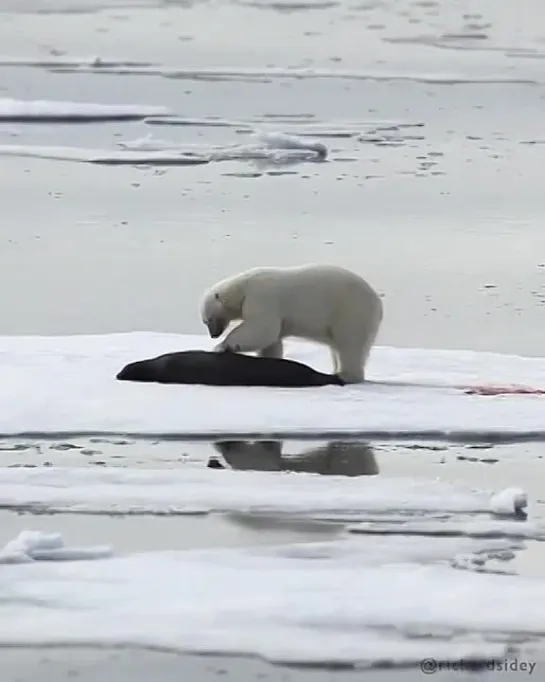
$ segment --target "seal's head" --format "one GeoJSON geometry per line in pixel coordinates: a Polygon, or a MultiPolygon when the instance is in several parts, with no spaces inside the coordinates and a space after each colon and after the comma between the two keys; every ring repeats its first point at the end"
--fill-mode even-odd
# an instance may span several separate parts
{"type": "Polygon", "coordinates": [[[116,376],[116,380],[127,381],[150,382],[157,381],[157,373],[158,367],[153,361],[147,360],[128,363],[116,376]]]}

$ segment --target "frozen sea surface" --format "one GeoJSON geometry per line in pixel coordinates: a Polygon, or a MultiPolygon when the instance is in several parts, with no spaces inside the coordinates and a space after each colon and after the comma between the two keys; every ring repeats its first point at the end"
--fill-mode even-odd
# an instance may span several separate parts
{"type": "Polygon", "coordinates": [[[342,524],[346,531],[328,540],[251,547],[128,552],[117,555],[115,546],[85,546],[84,533],[78,547],[65,546],[60,533],[23,532],[0,552],[4,598],[0,606],[0,637],[4,646],[49,646],[128,647],[180,652],[251,655],[277,663],[336,666],[416,665],[422,658],[481,660],[505,657],[516,646],[528,646],[545,635],[540,603],[545,601],[545,581],[517,576],[508,564],[529,540],[543,541],[545,530],[540,521],[525,519],[526,496],[522,490],[478,490],[429,479],[379,477],[325,477],[301,473],[217,471],[183,466],[179,471],[165,470],[26,468],[1,470],[1,506],[28,512],[55,513],[60,525],[65,514],[82,513],[201,514],[224,513],[243,526],[283,517],[342,524]],[[410,534],[396,533],[404,523],[413,528],[410,534]]]}
{"type": "Polygon", "coordinates": [[[0,288],[1,334],[87,334],[140,330],[199,333],[196,303],[203,289],[216,279],[256,264],[290,265],[306,261],[336,262],[362,273],[384,296],[387,310],[380,345],[484,350],[542,356],[543,258],[541,174],[543,79],[543,6],[536,0],[527,0],[520,14],[504,3],[464,0],[451,4],[407,0],[376,2],[144,2],[65,0],[3,2],[0,38],[2,182],[5,190],[0,266],[6,285],[0,288]],[[271,134],[307,140],[307,149],[271,146],[271,134]],[[326,158],[309,145],[314,141],[327,147],[326,158]]]}
{"type": "MultiPolygon", "coordinates": [[[[244,511],[248,513],[277,514],[332,520],[352,521],[373,519],[373,514],[402,514],[435,513],[440,520],[446,515],[460,513],[506,517],[525,514],[527,500],[524,491],[509,489],[495,495],[482,491],[461,490],[445,482],[401,478],[325,476],[304,473],[289,475],[278,472],[220,471],[208,468],[182,467],[179,471],[169,470],[54,468],[3,468],[0,486],[0,507],[20,511],[111,514],[200,514],[244,511]]],[[[514,534],[527,534],[521,525],[514,525],[514,534]]],[[[540,537],[541,530],[536,527],[530,533],[540,537]]],[[[354,529],[364,533],[364,525],[354,529]]],[[[480,532],[486,535],[486,528],[480,532]]]]}
{"type": "MultiPolygon", "coordinates": [[[[393,467],[381,472],[371,448],[364,444],[316,446],[288,455],[279,443],[248,443],[248,430],[294,428],[316,434],[316,423],[346,432],[382,427],[385,440],[400,427],[391,415],[404,420],[411,438],[434,420],[432,434],[453,428],[487,439],[527,436],[528,417],[537,421],[540,396],[467,396],[461,387],[485,382],[540,384],[543,359],[468,352],[376,348],[372,361],[372,384],[348,388],[345,399],[341,389],[266,390],[126,384],[115,382],[115,374],[124,363],[174,349],[208,346],[205,337],[144,333],[84,337],[0,337],[0,373],[5,393],[3,456],[6,465],[0,469],[0,509],[4,529],[15,528],[13,512],[24,515],[26,531],[12,538],[0,553],[4,599],[0,604],[0,639],[5,647],[45,647],[142,650],[255,657],[274,663],[329,667],[419,666],[421,659],[485,661],[538,654],[545,627],[539,614],[545,604],[545,579],[517,574],[517,559],[545,539],[545,528],[535,498],[519,486],[520,472],[497,486],[466,484],[435,475],[414,459],[400,476],[393,467]],[[206,457],[176,455],[171,442],[170,461],[159,464],[166,442],[150,443],[149,436],[160,432],[183,437],[199,427],[201,435],[220,433],[224,423],[239,439],[216,441],[215,453],[226,469],[205,467],[206,457]],[[129,516],[153,520],[155,527],[142,523],[136,541],[134,527],[97,526],[96,519],[129,516]],[[225,518],[208,550],[190,536],[210,534],[202,519],[225,518]],[[293,539],[264,546],[251,539],[251,531],[267,535],[283,527],[293,539]],[[70,431],[96,433],[85,448],[66,441],[70,431]],[[36,433],[49,441],[55,464],[44,462],[36,433]],[[128,443],[122,431],[149,438],[145,447],[128,443]],[[123,465],[112,466],[114,452],[123,450],[123,465]],[[160,525],[168,517],[180,519],[179,527],[160,525]],[[240,415],[245,408],[244,420],[230,424],[226,417],[240,415]],[[130,464],[146,451],[147,465],[130,464]],[[443,411],[433,412],[440,398],[445,401],[443,411]],[[75,455],[89,462],[73,467],[75,455]],[[72,542],[62,539],[65,526],[72,542]],[[186,538],[168,539],[169,532],[186,538]],[[482,408],[478,424],[473,413],[482,408]]],[[[321,367],[328,362],[326,350],[295,342],[288,346],[288,354],[321,367]]]]}
{"type": "MultiPolygon", "coordinates": [[[[0,265],[0,336],[0,471],[1,539],[0,644],[24,647],[0,652],[6,682],[52,674],[54,679],[209,679],[279,678],[257,661],[179,657],[179,652],[220,652],[309,665],[415,665],[423,658],[538,660],[545,633],[541,443],[492,446],[493,442],[541,439],[543,396],[468,396],[462,387],[478,384],[522,384],[545,389],[543,350],[543,192],[542,188],[544,9],[540,0],[527,0],[518,8],[495,0],[350,2],[71,0],[5,0],[0,17],[0,147],[3,194],[0,265]],[[287,265],[312,261],[336,262],[363,274],[384,296],[387,314],[370,366],[371,383],[363,387],[292,391],[122,385],[113,376],[125,362],[191,346],[207,348],[196,309],[201,291],[216,279],[258,264],[287,265]],[[308,441],[297,444],[248,443],[250,436],[302,434],[308,441]],[[225,440],[214,445],[175,441],[207,432],[225,440]],[[108,660],[97,646],[131,648],[108,660]],[[346,444],[310,443],[325,432],[346,444]],[[204,467],[212,451],[228,470],[204,467]],[[36,652],[36,645],[65,647],[64,653],[36,652]],[[169,660],[143,648],[177,652],[169,660]],[[345,445],[362,433],[371,443],[345,445]]],[[[293,342],[289,355],[327,370],[329,357],[320,349],[293,342]]],[[[338,680],[336,672],[280,672],[282,679],[338,680]]]]}
{"type": "MultiPolygon", "coordinates": [[[[314,437],[352,434],[367,437],[440,437],[458,439],[535,439],[543,437],[543,395],[474,396],[464,393],[468,386],[487,384],[545,386],[545,361],[541,358],[528,358],[488,353],[385,348],[374,349],[368,371],[369,384],[311,389],[220,388],[197,386],[150,385],[115,381],[115,375],[126,363],[176,350],[213,347],[209,338],[201,336],[142,333],[95,336],[51,337],[0,337],[0,402],[0,434],[5,435],[121,434],[190,437],[228,436],[305,435],[314,437]]],[[[327,349],[296,341],[287,347],[286,355],[321,369],[329,369],[327,349]]]]}

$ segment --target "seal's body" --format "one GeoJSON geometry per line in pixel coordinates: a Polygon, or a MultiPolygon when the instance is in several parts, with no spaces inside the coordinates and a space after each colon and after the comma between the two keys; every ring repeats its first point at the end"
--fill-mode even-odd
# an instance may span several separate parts
{"type": "Polygon", "coordinates": [[[253,356],[230,352],[213,352],[198,350],[190,350],[165,354],[151,359],[133,362],[127,365],[117,374],[116,378],[123,381],[150,382],[176,384],[197,384],[221,386],[305,387],[333,385],[344,385],[344,381],[336,375],[321,373],[302,363],[287,359],[253,356]]]}

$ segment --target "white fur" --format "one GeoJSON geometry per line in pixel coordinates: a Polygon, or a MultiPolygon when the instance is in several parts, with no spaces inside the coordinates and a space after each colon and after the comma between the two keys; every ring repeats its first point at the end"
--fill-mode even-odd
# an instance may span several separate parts
{"type": "Polygon", "coordinates": [[[332,354],[334,369],[348,384],[364,382],[365,366],[383,318],[383,307],[381,299],[368,283],[358,275],[338,266],[314,264],[304,266],[279,268],[267,267],[255,268],[218,282],[204,294],[201,309],[202,321],[218,334],[222,333],[231,321],[242,320],[216,347],[217,351],[230,350],[236,352],[258,352],[261,356],[283,357],[283,338],[296,337],[328,345],[332,354]]]}

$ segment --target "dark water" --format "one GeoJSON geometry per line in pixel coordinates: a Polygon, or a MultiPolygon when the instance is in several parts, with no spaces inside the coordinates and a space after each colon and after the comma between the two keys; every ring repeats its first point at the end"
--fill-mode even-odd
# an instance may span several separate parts
{"type": "Polygon", "coordinates": [[[518,461],[537,462],[543,458],[541,443],[523,442],[498,444],[495,438],[477,443],[410,439],[397,440],[361,440],[353,436],[331,440],[319,440],[315,438],[261,439],[250,436],[243,438],[220,439],[208,436],[195,441],[176,438],[113,436],[82,436],[64,437],[51,435],[43,438],[12,437],[0,439],[0,452],[4,466],[69,466],[176,467],[187,465],[262,471],[297,471],[327,475],[355,476],[377,474],[393,462],[395,468],[401,460],[407,462],[408,466],[450,466],[456,463],[495,465],[518,461]]]}

